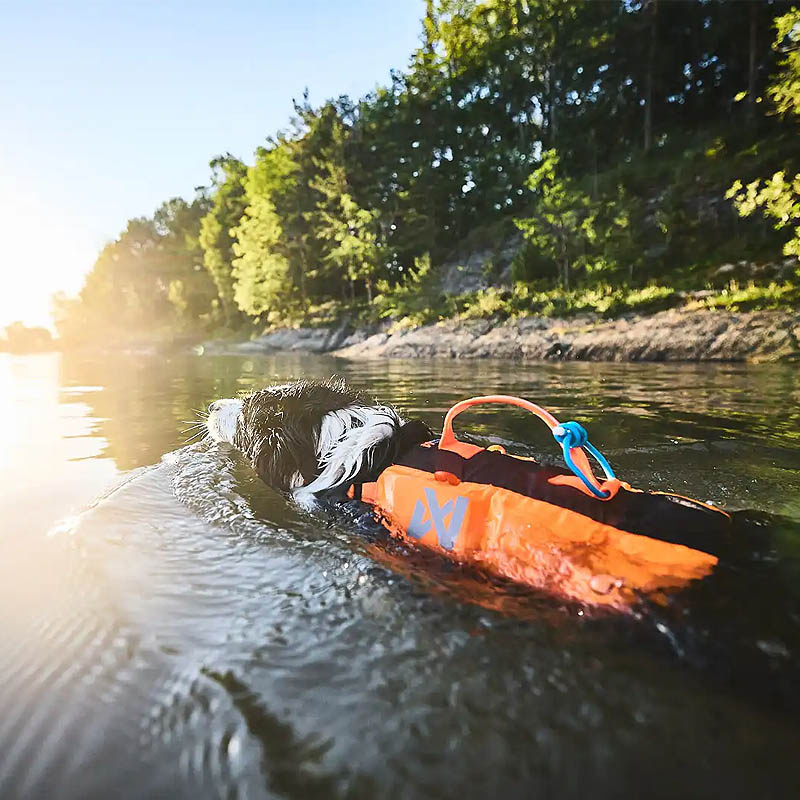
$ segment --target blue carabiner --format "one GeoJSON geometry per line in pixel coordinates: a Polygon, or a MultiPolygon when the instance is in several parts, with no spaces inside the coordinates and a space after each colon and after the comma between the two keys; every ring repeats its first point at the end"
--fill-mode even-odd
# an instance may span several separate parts
{"type": "Polygon", "coordinates": [[[597,498],[604,499],[609,496],[609,492],[598,489],[574,462],[570,452],[573,447],[580,447],[592,455],[603,470],[607,480],[615,479],[615,475],[607,460],[588,440],[588,435],[585,429],[578,422],[569,421],[559,424],[551,430],[555,439],[561,445],[565,462],[569,468],[597,498]]]}

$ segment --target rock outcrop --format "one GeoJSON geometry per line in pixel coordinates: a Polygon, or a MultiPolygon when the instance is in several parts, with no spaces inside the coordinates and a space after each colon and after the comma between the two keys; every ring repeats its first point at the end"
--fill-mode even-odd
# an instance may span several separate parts
{"type": "Polygon", "coordinates": [[[528,360],[657,361],[771,361],[800,359],[800,312],[739,312],[675,309],[647,316],[632,315],[611,320],[590,316],[561,319],[534,316],[513,320],[449,320],[412,329],[392,331],[389,323],[369,328],[352,328],[346,323],[336,327],[306,327],[278,329],[251,341],[237,343],[213,342],[203,345],[203,352],[250,354],[278,351],[328,353],[347,358],[415,358],[419,357],[472,358],[500,358],[528,360]]]}
{"type": "Polygon", "coordinates": [[[357,342],[348,343],[338,350],[337,355],[350,358],[388,357],[399,358],[427,357],[482,358],[488,357],[536,360],[653,361],[770,361],[800,358],[800,313],[702,311],[681,309],[665,311],[649,316],[629,316],[609,321],[587,316],[567,320],[535,317],[502,322],[487,320],[449,321],[405,331],[375,333],[357,342]]]}

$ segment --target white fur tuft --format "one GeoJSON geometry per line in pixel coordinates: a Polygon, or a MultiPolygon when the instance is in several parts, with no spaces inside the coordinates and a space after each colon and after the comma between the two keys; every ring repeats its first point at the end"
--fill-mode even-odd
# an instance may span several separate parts
{"type": "Polygon", "coordinates": [[[221,399],[211,404],[206,424],[209,434],[214,441],[233,443],[243,406],[242,400],[236,399],[221,399]]]}
{"type": "Polygon", "coordinates": [[[358,474],[364,466],[370,466],[374,447],[384,440],[393,436],[402,421],[393,408],[385,406],[371,407],[354,405],[337,411],[330,412],[323,417],[317,443],[316,454],[321,471],[318,477],[309,484],[296,490],[294,496],[302,501],[303,496],[310,495],[345,484],[358,474]]]}

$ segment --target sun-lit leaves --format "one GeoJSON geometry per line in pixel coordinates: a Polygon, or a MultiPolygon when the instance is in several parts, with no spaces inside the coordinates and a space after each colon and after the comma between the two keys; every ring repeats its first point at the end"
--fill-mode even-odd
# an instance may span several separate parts
{"type": "Polygon", "coordinates": [[[239,224],[247,204],[244,183],[248,168],[241,161],[228,154],[211,160],[212,178],[212,188],[211,207],[202,220],[199,241],[203,254],[204,266],[212,278],[216,287],[221,315],[225,323],[229,325],[235,322],[239,312],[234,296],[233,269],[234,254],[232,229],[239,224]]]}
{"type": "Polygon", "coordinates": [[[776,37],[772,48],[783,56],[780,65],[782,70],[779,77],[768,89],[768,93],[780,113],[796,115],[800,115],[800,10],[792,9],[790,12],[776,18],[775,23],[776,37]]]}
{"type": "Polygon", "coordinates": [[[296,300],[297,290],[290,278],[290,262],[287,256],[283,222],[275,204],[297,183],[297,165],[291,158],[286,148],[277,144],[259,152],[255,166],[249,168],[245,182],[246,197],[248,203],[238,227],[234,229],[233,266],[234,297],[238,307],[248,315],[256,317],[267,314],[276,309],[291,307],[296,300]]]}
{"type": "MultiPolygon", "coordinates": [[[[749,216],[759,209],[765,214],[775,220],[774,227],[778,230],[789,228],[793,235],[784,243],[784,255],[800,257],[800,173],[788,177],[783,169],[768,178],[754,180],[745,185],[738,179],[726,193],[726,199],[732,199],[740,215],[749,216]]],[[[782,70],[768,88],[768,93],[780,113],[800,116],[800,11],[795,9],[775,20],[776,38],[772,48],[785,55],[780,65],[782,70]]]]}
{"type": "Polygon", "coordinates": [[[784,244],[784,254],[800,257],[800,173],[788,179],[782,170],[767,179],[757,179],[744,186],[737,180],[726,193],[726,198],[733,199],[737,211],[743,216],[749,216],[759,209],[775,220],[775,228],[779,230],[786,227],[793,228],[793,236],[784,244]]]}

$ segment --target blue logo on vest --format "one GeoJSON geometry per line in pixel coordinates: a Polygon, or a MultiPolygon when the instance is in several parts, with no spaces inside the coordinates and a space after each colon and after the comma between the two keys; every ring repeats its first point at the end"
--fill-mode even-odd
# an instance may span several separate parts
{"type": "Polygon", "coordinates": [[[416,503],[408,529],[408,533],[412,538],[420,539],[424,536],[433,528],[436,534],[439,545],[449,550],[453,549],[457,538],[462,526],[469,503],[468,499],[463,496],[448,500],[444,505],[440,506],[434,489],[424,488],[427,504],[420,500],[416,503]],[[445,519],[449,515],[449,524],[445,519]]]}

